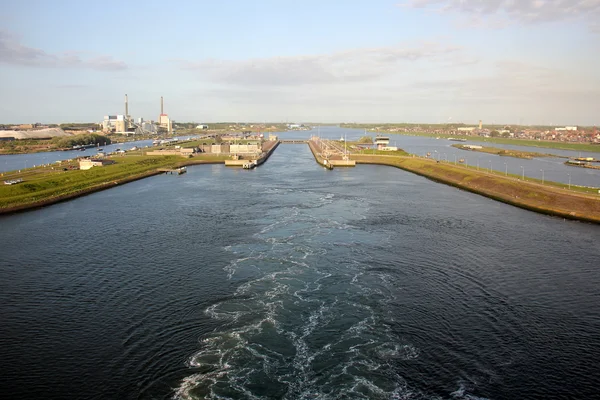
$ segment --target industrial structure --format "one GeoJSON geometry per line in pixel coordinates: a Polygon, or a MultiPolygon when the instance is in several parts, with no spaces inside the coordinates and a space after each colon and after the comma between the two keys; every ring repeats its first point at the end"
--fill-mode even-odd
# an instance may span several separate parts
{"type": "Polygon", "coordinates": [[[161,95],[160,111],[159,120],[158,118],[158,123],[160,127],[166,129],[170,134],[172,131],[172,121],[170,120],[168,115],[164,113],[164,105],[163,98],[161,95]]]}
{"type": "MultiPolygon", "coordinates": [[[[145,122],[142,118],[138,118],[136,122],[129,114],[128,99],[128,95],[125,93],[125,112],[121,115],[105,115],[102,124],[102,130],[107,133],[144,134],[156,134],[158,130],[155,124],[151,122],[145,122]]],[[[161,98],[161,106],[162,104],[162,96],[161,98]]]]}

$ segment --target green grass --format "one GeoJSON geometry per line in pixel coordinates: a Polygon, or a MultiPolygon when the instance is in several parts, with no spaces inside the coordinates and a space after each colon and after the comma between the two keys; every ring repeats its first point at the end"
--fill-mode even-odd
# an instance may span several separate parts
{"type": "Polygon", "coordinates": [[[527,152],[518,150],[506,149],[484,146],[480,149],[464,148],[462,144],[453,144],[452,147],[467,151],[487,153],[488,154],[495,154],[501,156],[507,156],[517,158],[521,158],[530,159],[536,157],[564,157],[560,156],[546,153],[532,152],[527,152]]]}
{"type": "Polygon", "coordinates": [[[542,185],[540,180],[528,178],[523,181],[517,176],[494,172],[477,171],[475,167],[455,165],[447,162],[435,162],[428,159],[416,157],[380,157],[368,155],[355,157],[359,163],[371,163],[395,166],[429,178],[523,208],[537,212],[593,222],[600,223],[600,197],[596,189],[582,188],[571,186],[572,191],[566,190],[568,185],[552,182],[546,182],[542,185]]]}
{"type": "Polygon", "coordinates": [[[394,156],[409,156],[409,153],[405,152],[404,150],[400,149],[396,151],[385,151],[370,149],[366,149],[364,150],[360,150],[351,152],[354,154],[373,155],[394,156]]]}
{"type": "Polygon", "coordinates": [[[50,200],[56,197],[70,194],[89,189],[105,184],[119,181],[152,172],[160,168],[172,168],[184,164],[192,164],[199,161],[223,161],[225,156],[200,156],[189,159],[178,156],[153,156],[127,155],[112,158],[117,163],[100,167],[94,167],[88,170],[62,170],[65,166],[78,165],[74,162],[54,166],[54,170],[48,167],[24,169],[21,173],[14,172],[3,174],[2,180],[22,178],[25,182],[14,185],[0,185],[0,208],[4,208],[33,203],[40,201],[50,200]]]}
{"type": "Polygon", "coordinates": [[[439,137],[444,139],[453,138],[464,138],[470,141],[521,146],[544,148],[548,148],[562,150],[593,152],[600,152],[600,145],[580,143],[557,142],[551,141],[544,141],[506,138],[488,138],[477,136],[460,136],[448,134],[435,134],[408,132],[384,132],[387,134],[393,134],[409,136],[439,137]]]}

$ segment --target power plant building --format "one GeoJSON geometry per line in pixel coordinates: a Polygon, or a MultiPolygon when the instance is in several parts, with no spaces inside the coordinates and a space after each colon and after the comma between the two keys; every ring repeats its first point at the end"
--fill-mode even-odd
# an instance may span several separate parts
{"type": "Polygon", "coordinates": [[[124,115],[108,115],[104,117],[102,125],[103,131],[108,132],[126,132],[128,128],[128,121],[124,115]]]}
{"type": "Polygon", "coordinates": [[[164,107],[163,98],[161,95],[161,112],[158,119],[158,123],[161,128],[165,128],[168,132],[172,132],[172,122],[169,118],[167,114],[164,113],[164,107]]]}

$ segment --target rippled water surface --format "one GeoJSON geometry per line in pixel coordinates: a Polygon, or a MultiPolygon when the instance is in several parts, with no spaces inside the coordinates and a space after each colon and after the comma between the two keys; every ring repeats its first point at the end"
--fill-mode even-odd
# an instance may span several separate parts
{"type": "Polygon", "coordinates": [[[600,264],[599,227],[535,214],[441,185],[394,168],[373,166],[327,171],[316,165],[306,145],[282,145],[265,165],[253,171],[226,168],[220,165],[191,167],[186,175],[154,177],[36,211],[0,218],[0,390],[11,398],[244,399],[431,399],[584,398],[594,396],[600,384],[597,362],[600,358],[600,264]]]}

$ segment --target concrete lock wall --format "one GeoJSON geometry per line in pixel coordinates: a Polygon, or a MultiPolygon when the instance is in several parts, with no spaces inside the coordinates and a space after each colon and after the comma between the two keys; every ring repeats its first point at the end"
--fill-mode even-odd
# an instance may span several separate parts
{"type": "Polygon", "coordinates": [[[255,144],[234,144],[230,145],[230,152],[233,153],[255,153],[260,151],[259,145],[255,144]]]}

